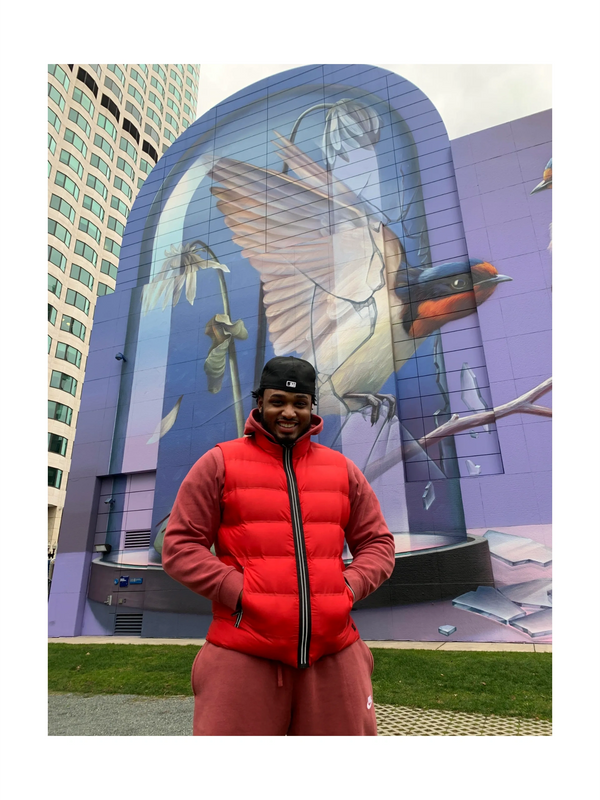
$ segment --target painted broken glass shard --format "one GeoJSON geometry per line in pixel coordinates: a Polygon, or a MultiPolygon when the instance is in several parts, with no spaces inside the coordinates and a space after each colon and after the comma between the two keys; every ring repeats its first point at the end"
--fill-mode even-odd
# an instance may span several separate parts
{"type": "Polygon", "coordinates": [[[457,629],[456,626],[450,625],[443,625],[438,628],[439,633],[444,635],[449,636],[454,633],[457,629]]]}
{"type": "Polygon", "coordinates": [[[528,563],[535,563],[545,567],[552,563],[552,550],[531,539],[488,529],[484,536],[488,541],[490,551],[493,556],[512,566],[528,563]]]}
{"type": "Polygon", "coordinates": [[[498,590],[506,597],[517,604],[522,605],[538,606],[541,608],[548,608],[552,606],[552,581],[547,579],[536,579],[502,587],[498,590]]]}
{"type": "Polygon", "coordinates": [[[466,459],[466,463],[468,474],[473,476],[475,475],[479,475],[481,471],[481,466],[475,464],[471,459],[466,459]]]}
{"type": "Polygon", "coordinates": [[[526,633],[533,638],[551,635],[552,631],[552,608],[545,608],[545,609],[535,612],[515,621],[511,621],[510,625],[526,633]]]}
{"type": "MultiPolygon", "coordinates": [[[[477,378],[473,370],[469,368],[468,363],[464,362],[462,367],[460,379],[461,387],[461,398],[466,407],[470,410],[475,412],[480,411],[487,410],[489,407],[482,396],[479,388],[477,378]]],[[[489,425],[480,426],[489,433],[489,425]]],[[[474,438],[476,434],[471,433],[474,438]]]]}
{"type": "Polygon", "coordinates": [[[424,509],[427,510],[431,507],[435,499],[435,491],[433,483],[429,481],[426,486],[422,496],[424,509]]]}
{"type": "Polygon", "coordinates": [[[525,616],[525,613],[522,608],[505,597],[497,590],[491,587],[479,586],[476,591],[468,592],[452,600],[452,605],[465,610],[480,614],[500,622],[507,624],[512,620],[525,616]]]}

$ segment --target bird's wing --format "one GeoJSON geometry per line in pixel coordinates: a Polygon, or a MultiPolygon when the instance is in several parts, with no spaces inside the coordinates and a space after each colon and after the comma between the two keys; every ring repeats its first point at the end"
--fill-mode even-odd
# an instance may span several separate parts
{"type": "Polygon", "coordinates": [[[321,372],[326,363],[335,368],[369,336],[372,329],[373,294],[385,285],[385,265],[382,227],[362,205],[361,201],[349,188],[337,181],[295,146],[280,137],[284,144],[282,158],[302,177],[298,178],[228,158],[221,158],[210,172],[214,184],[211,189],[235,241],[242,249],[242,253],[258,271],[264,286],[264,297],[271,341],[277,354],[296,352],[314,360],[321,372]]]}

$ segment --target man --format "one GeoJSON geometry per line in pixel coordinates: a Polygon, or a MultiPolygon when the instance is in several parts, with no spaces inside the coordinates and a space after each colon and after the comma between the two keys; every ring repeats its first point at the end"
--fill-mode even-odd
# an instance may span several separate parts
{"type": "Polygon", "coordinates": [[[342,454],[310,441],[322,428],[322,419],[311,413],[315,398],[315,370],[309,362],[293,357],[275,357],[266,364],[255,396],[257,405],[248,418],[243,438],[220,444],[199,459],[183,481],[174,504],[163,545],[163,565],[167,574],[213,602],[213,621],[192,668],[192,684],[195,696],[194,735],[377,735],[371,678],[373,659],[350,616],[352,604],[374,591],[394,570],[394,544],[373,491],[358,468],[342,454]],[[354,559],[346,569],[342,559],[344,536],[354,559]]]}

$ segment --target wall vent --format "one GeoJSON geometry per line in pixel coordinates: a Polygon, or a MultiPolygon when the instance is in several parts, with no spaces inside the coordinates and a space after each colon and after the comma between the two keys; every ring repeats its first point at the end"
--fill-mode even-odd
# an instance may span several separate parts
{"type": "Polygon", "coordinates": [[[143,619],[143,613],[129,614],[117,613],[115,616],[115,626],[114,635],[133,636],[141,636],[143,619]]]}
{"type": "Polygon", "coordinates": [[[143,531],[126,531],[123,548],[128,549],[149,548],[150,544],[151,530],[145,530],[143,531]]]}

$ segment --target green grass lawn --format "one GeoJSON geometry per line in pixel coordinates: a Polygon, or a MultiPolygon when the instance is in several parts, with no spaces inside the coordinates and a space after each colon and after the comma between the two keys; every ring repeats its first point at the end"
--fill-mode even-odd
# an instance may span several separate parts
{"type": "MultiPolygon", "coordinates": [[[[512,717],[551,720],[552,658],[550,653],[491,652],[453,652],[418,650],[375,649],[373,681],[375,703],[427,709],[438,709],[512,717]]],[[[161,645],[123,645],[113,644],[91,645],[49,644],[48,669],[49,691],[57,693],[104,694],[130,694],[160,697],[178,695],[191,695],[190,674],[192,663],[198,651],[197,646],[161,645]]]]}

